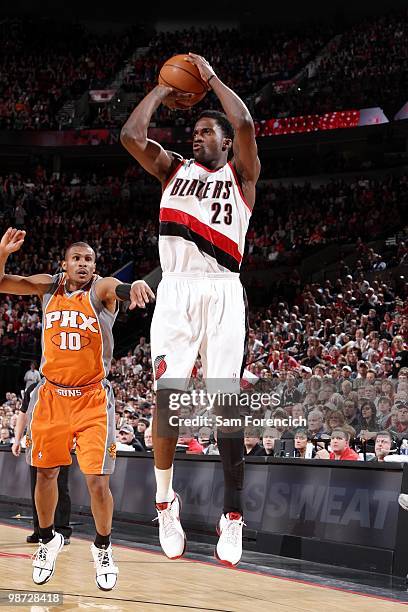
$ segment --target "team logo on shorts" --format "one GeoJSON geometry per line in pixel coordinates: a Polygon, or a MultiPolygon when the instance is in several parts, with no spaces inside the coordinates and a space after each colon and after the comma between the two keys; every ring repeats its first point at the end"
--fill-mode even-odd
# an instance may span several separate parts
{"type": "Polygon", "coordinates": [[[116,445],[117,444],[113,443],[109,446],[108,451],[108,452],[110,456],[112,459],[116,459],[116,445]]]}
{"type": "Polygon", "coordinates": [[[167,368],[167,365],[165,359],[165,355],[162,355],[155,358],[154,363],[154,365],[155,377],[157,381],[165,372],[167,368]]]}
{"type": "Polygon", "coordinates": [[[32,444],[32,440],[27,434],[25,440],[26,446],[27,450],[32,444]]]}

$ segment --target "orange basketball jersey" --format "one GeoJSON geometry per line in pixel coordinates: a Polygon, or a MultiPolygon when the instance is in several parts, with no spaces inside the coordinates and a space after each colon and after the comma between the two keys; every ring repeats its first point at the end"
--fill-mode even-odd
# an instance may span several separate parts
{"type": "Polygon", "coordinates": [[[100,381],[108,375],[113,353],[113,339],[112,328],[116,318],[117,310],[114,314],[108,310],[98,298],[95,291],[95,282],[101,277],[95,276],[85,288],[69,293],[65,287],[66,274],[58,274],[53,277],[52,288],[43,298],[42,352],[41,373],[52,383],[66,387],[78,387],[93,384],[100,381]]]}

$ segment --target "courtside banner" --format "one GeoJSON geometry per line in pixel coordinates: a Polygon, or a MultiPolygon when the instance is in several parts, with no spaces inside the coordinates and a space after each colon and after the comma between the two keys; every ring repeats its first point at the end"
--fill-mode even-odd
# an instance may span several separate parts
{"type": "MultiPolygon", "coordinates": [[[[408,560],[405,552],[408,514],[400,508],[397,501],[399,493],[407,491],[408,464],[290,459],[262,457],[247,457],[246,462],[243,501],[245,524],[244,538],[249,538],[255,550],[323,563],[335,563],[349,568],[352,576],[352,568],[406,576],[408,569],[408,560]]],[[[182,520],[185,528],[205,533],[212,533],[222,511],[223,499],[223,479],[222,466],[219,456],[187,455],[179,450],[176,454],[174,473],[174,485],[183,501],[182,520]]],[[[150,529],[154,515],[155,482],[152,453],[118,452],[115,471],[109,480],[115,504],[115,520],[138,522],[150,529]]],[[[0,451],[0,500],[29,508],[31,504],[29,471],[24,454],[17,458],[8,450],[0,451]]],[[[85,480],[74,457],[69,473],[69,486],[73,509],[90,514],[90,501],[85,480]]],[[[29,509],[14,513],[30,514],[29,509]]]]}

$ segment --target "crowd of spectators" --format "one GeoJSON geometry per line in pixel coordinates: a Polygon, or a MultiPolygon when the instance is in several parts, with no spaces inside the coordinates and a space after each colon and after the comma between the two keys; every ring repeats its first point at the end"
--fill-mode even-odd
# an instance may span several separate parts
{"type": "MultiPolygon", "coordinates": [[[[307,27],[279,30],[266,25],[228,29],[219,29],[213,26],[155,33],[150,36],[133,26],[123,32],[95,33],[78,24],[13,19],[7,18],[0,23],[0,42],[3,52],[0,61],[0,129],[61,129],[70,127],[71,121],[57,115],[64,101],[77,98],[88,89],[104,88],[121,69],[128,67],[120,91],[136,93],[139,100],[156,84],[160,68],[165,59],[181,52],[193,51],[202,55],[211,63],[219,76],[246,101],[255,119],[322,113],[339,110],[381,106],[391,119],[406,101],[408,65],[408,17],[405,11],[367,18],[342,31],[339,24],[311,24],[307,27]],[[336,34],[340,34],[339,41],[314,69],[305,73],[305,78],[287,91],[275,87],[276,83],[290,83],[290,79],[315,58],[336,34]],[[146,53],[131,59],[136,47],[148,45],[146,53]]],[[[161,105],[153,118],[154,125],[163,126],[190,125],[203,105],[218,108],[219,103],[213,94],[209,94],[202,103],[183,113],[175,113],[161,105]]],[[[87,122],[97,127],[119,127],[122,121],[114,111],[116,95],[112,103],[98,106],[99,112],[90,112],[87,122]]]]}
{"type": "MultiPolygon", "coordinates": [[[[315,26],[295,31],[279,31],[269,26],[260,26],[237,29],[221,30],[214,26],[202,28],[194,28],[173,32],[159,32],[150,41],[147,53],[134,61],[134,65],[122,84],[122,89],[126,92],[137,92],[141,100],[156,83],[160,69],[165,59],[177,54],[192,51],[206,58],[220,77],[245,100],[271,80],[291,78],[310,59],[320,50],[333,34],[333,30],[329,27],[322,29],[315,26]],[[183,48],[179,48],[181,39],[183,48]]],[[[153,118],[155,125],[190,125],[197,113],[198,106],[176,115],[161,105],[153,118]]],[[[218,103],[214,96],[208,95],[203,103],[207,107],[217,107],[218,103]]]]}
{"type": "MultiPolygon", "coordinates": [[[[277,32],[264,28],[239,32],[235,30],[219,32],[214,28],[185,31],[160,33],[150,41],[148,53],[136,61],[133,70],[124,81],[123,88],[124,92],[135,91],[142,97],[155,85],[163,59],[180,52],[179,38],[186,41],[186,50],[194,49],[208,60],[222,79],[243,98],[256,120],[288,117],[381,106],[390,120],[406,101],[408,66],[408,13],[404,10],[362,20],[341,31],[339,24],[320,26],[317,32],[312,26],[301,33],[277,32]],[[329,41],[327,53],[321,62],[315,62],[316,67],[304,71],[302,80],[291,82],[291,78],[313,61],[329,41]],[[333,37],[340,33],[339,39],[333,37]]],[[[153,117],[154,126],[189,126],[202,108],[219,108],[219,101],[210,93],[199,105],[181,113],[174,113],[161,105],[153,117]]]]}
{"type": "Polygon", "coordinates": [[[340,110],[380,107],[384,110],[386,116],[391,120],[407,100],[408,82],[408,11],[404,10],[364,19],[343,32],[339,41],[310,75],[306,73],[304,79],[286,93],[278,93],[272,85],[260,96],[254,109],[257,118],[283,117],[316,114],[340,110]]]}
{"type": "MultiPolygon", "coordinates": [[[[80,239],[91,242],[97,254],[99,271],[102,275],[118,268],[132,258],[137,259],[139,273],[148,272],[157,262],[157,206],[160,196],[160,185],[135,163],[115,175],[105,173],[102,167],[98,173],[89,172],[52,174],[39,165],[29,177],[17,173],[0,177],[0,213],[5,223],[29,228],[24,249],[11,262],[12,269],[24,274],[33,268],[52,272],[56,267],[66,245],[80,239]],[[144,204],[151,200],[151,209],[144,204]]],[[[351,180],[333,179],[326,184],[313,185],[309,182],[287,185],[263,179],[257,185],[257,199],[247,237],[245,267],[271,266],[288,256],[304,255],[306,248],[336,243],[353,242],[360,236],[374,239],[402,226],[404,206],[408,198],[408,175],[385,175],[371,179],[363,175],[351,180]]]]}
{"type": "Polygon", "coordinates": [[[118,71],[138,40],[134,35],[137,30],[133,26],[124,32],[99,34],[90,31],[80,24],[45,20],[16,19],[7,18],[0,21],[0,46],[2,50],[0,61],[0,129],[19,130],[60,129],[60,124],[56,114],[66,100],[75,99],[90,88],[99,89],[105,87],[118,71]]]}
{"type": "MultiPolygon", "coordinates": [[[[245,431],[246,455],[271,455],[342,459],[371,458],[382,461],[387,454],[398,453],[402,440],[408,438],[408,286],[406,282],[396,286],[381,278],[381,269],[370,283],[358,265],[352,273],[324,283],[299,284],[291,300],[272,303],[250,313],[248,350],[245,370],[241,381],[244,391],[269,393],[270,400],[253,418],[264,419],[260,425],[249,423],[245,431]]],[[[155,408],[150,347],[147,337],[141,337],[137,345],[124,356],[113,359],[110,376],[116,399],[116,421],[118,450],[152,451],[151,421],[155,408]]],[[[216,429],[206,425],[194,430],[184,427],[179,436],[177,451],[181,452],[217,454],[216,429]]],[[[15,393],[9,393],[0,409],[1,431],[0,444],[11,444],[15,420],[22,401],[15,393]]],[[[201,362],[198,358],[191,379],[199,385],[202,381],[201,362]]],[[[25,382],[37,374],[33,363],[25,376],[25,382]]],[[[360,242],[359,251],[362,261],[369,250],[360,242]]],[[[200,408],[200,414],[207,413],[205,402],[200,408]]]]}
{"type": "MultiPolygon", "coordinates": [[[[8,261],[8,272],[25,275],[38,272],[54,274],[58,271],[66,245],[79,240],[89,242],[97,254],[97,272],[103,276],[111,274],[130,261],[134,262],[133,274],[142,277],[158,265],[158,221],[157,206],[160,196],[160,186],[136,164],[109,176],[102,167],[98,173],[90,172],[50,174],[40,165],[29,177],[17,173],[0,176],[0,213],[4,227],[11,225],[28,229],[24,247],[8,261]]],[[[358,243],[357,257],[353,265],[358,274],[395,267],[407,258],[406,242],[402,242],[385,259],[366,244],[367,236],[374,239],[402,226],[404,206],[408,196],[408,176],[390,176],[374,180],[362,176],[350,182],[335,179],[325,185],[284,185],[262,180],[259,184],[256,204],[247,237],[243,271],[299,265],[306,255],[328,244],[358,243]]],[[[17,348],[34,355],[38,352],[41,338],[40,303],[35,296],[21,297],[2,295],[0,299],[0,339],[1,355],[12,355],[17,348]]],[[[279,292],[289,298],[300,280],[295,270],[279,292]]]]}
{"type": "Polygon", "coordinates": [[[343,179],[333,179],[329,183],[316,186],[308,183],[289,185],[277,184],[270,181],[259,181],[257,188],[257,199],[247,237],[247,251],[245,267],[255,267],[276,264],[286,260],[297,264],[309,249],[332,243],[354,242],[360,237],[373,239],[403,224],[403,212],[408,196],[408,175],[394,176],[389,175],[379,179],[371,179],[361,176],[346,183],[343,179]]]}

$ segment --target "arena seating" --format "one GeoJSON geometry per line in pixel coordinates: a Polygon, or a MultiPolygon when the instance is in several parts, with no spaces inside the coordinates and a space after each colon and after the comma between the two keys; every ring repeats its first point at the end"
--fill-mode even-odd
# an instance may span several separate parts
{"type": "MultiPolygon", "coordinates": [[[[390,428],[399,440],[405,433],[404,423],[398,421],[401,405],[408,400],[404,370],[407,365],[408,314],[406,308],[407,288],[405,283],[396,284],[389,272],[407,264],[408,248],[403,236],[394,241],[381,240],[377,252],[367,244],[367,235],[370,239],[400,225],[400,203],[406,200],[408,179],[403,175],[371,180],[363,176],[349,183],[337,179],[320,186],[261,183],[247,242],[247,268],[287,265],[290,277],[280,283],[271,302],[259,308],[253,306],[250,316],[250,335],[247,371],[251,380],[264,380],[275,386],[280,397],[278,409],[281,415],[292,416],[294,404],[302,404],[295,410],[306,418],[314,407],[323,413],[323,430],[329,434],[332,412],[345,424],[346,413],[342,412],[347,399],[353,399],[357,409],[352,434],[358,440],[365,426],[372,432],[390,428]],[[336,280],[304,283],[296,265],[309,249],[318,249],[332,243],[342,246],[347,242],[354,243],[355,255],[352,266],[339,262],[336,280]],[[364,426],[361,410],[363,400],[375,402],[375,420],[364,426]],[[383,394],[389,397],[389,421],[383,420],[378,404],[383,394]],[[369,386],[370,400],[358,390],[369,386]],[[352,382],[351,388],[343,384],[347,376],[352,382]],[[342,366],[350,366],[350,376],[342,366]]],[[[110,274],[130,259],[134,259],[136,274],[141,277],[157,264],[157,184],[134,164],[119,175],[76,173],[51,176],[39,165],[30,178],[16,174],[0,177],[3,222],[27,228],[26,242],[20,253],[10,259],[7,268],[10,272],[28,274],[38,271],[54,273],[67,243],[76,240],[88,240],[98,254],[98,268],[101,274],[110,274]],[[147,214],[146,195],[152,199],[151,215],[147,214]],[[142,192],[144,214],[141,222],[142,192]]],[[[117,399],[118,425],[131,416],[129,408],[150,419],[154,405],[151,361],[148,342],[142,340],[127,355],[114,360],[111,376],[117,399]]],[[[41,307],[37,298],[2,295],[0,301],[0,355],[7,356],[22,350],[32,355],[39,352],[41,307]]],[[[8,426],[18,406],[17,396],[7,400],[0,410],[3,425],[8,426]]],[[[200,376],[200,365],[198,361],[194,376],[200,376]]]]}
{"type": "MultiPolygon", "coordinates": [[[[180,38],[186,52],[192,50],[206,57],[225,81],[245,99],[255,119],[260,120],[322,114],[329,112],[381,106],[391,120],[406,101],[408,48],[407,43],[408,18],[406,10],[365,19],[344,28],[337,24],[314,25],[307,28],[280,30],[266,26],[219,30],[215,27],[204,27],[142,36],[135,26],[122,33],[95,34],[76,24],[62,26],[48,20],[38,23],[31,20],[5,19],[0,25],[0,43],[4,51],[0,63],[0,129],[63,129],[72,127],[72,117],[64,118],[60,112],[64,102],[74,100],[89,89],[107,87],[123,69],[123,77],[118,79],[118,87],[125,101],[94,105],[81,126],[120,127],[123,123],[123,104],[128,104],[125,114],[155,85],[161,64],[165,58],[180,52],[180,38]],[[303,75],[299,81],[292,78],[303,75]]],[[[219,102],[210,93],[204,101],[189,111],[175,114],[160,106],[153,119],[156,126],[190,125],[200,109],[205,107],[218,108],[219,102]]]]}
{"type": "Polygon", "coordinates": [[[7,18],[0,23],[0,44],[2,51],[0,62],[0,129],[15,130],[61,129],[57,115],[60,108],[65,101],[76,98],[90,88],[104,88],[115,75],[132,50],[132,46],[138,38],[134,36],[136,28],[129,28],[125,34],[95,34],[80,25],[48,20],[20,19],[7,18]]]}
{"type": "Polygon", "coordinates": [[[304,79],[285,92],[279,93],[271,86],[259,98],[254,111],[258,118],[282,117],[323,113],[358,108],[381,107],[390,121],[406,101],[408,67],[408,12],[404,10],[364,19],[344,31],[339,39],[339,44],[335,44],[322,61],[305,73],[304,79]]]}

